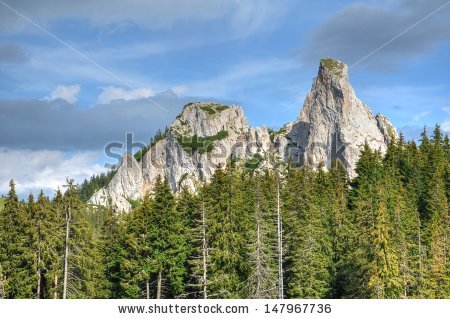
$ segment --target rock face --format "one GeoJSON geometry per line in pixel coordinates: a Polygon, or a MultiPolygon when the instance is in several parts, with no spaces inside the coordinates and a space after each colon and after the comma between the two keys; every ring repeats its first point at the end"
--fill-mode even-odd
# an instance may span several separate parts
{"type": "Polygon", "coordinates": [[[151,147],[138,163],[131,154],[126,154],[122,163],[109,185],[95,193],[90,200],[92,204],[101,205],[113,204],[117,211],[130,211],[132,202],[152,189],[158,176],[167,176],[172,188],[176,192],[183,186],[194,192],[199,183],[209,182],[216,169],[225,166],[230,158],[238,159],[254,168],[272,167],[275,161],[293,159],[300,165],[309,165],[314,168],[322,163],[327,170],[333,161],[338,160],[344,164],[350,177],[356,176],[354,170],[359,157],[360,150],[366,141],[374,149],[378,149],[384,153],[391,138],[397,138],[397,132],[388,119],[380,114],[373,116],[370,108],[358,99],[349,83],[347,66],[339,61],[325,58],[320,64],[319,72],[307,97],[297,120],[287,124],[277,132],[272,131],[265,127],[254,128],[249,126],[241,108],[235,105],[227,106],[208,102],[192,103],[185,106],[182,112],[170,126],[164,138],[151,147]]]}
{"type": "Polygon", "coordinates": [[[122,162],[108,186],[97,191],[90,199],[90,203],[97,205],[102,205],[106,206],[110,203],[114,205],[117,210],[130,211],[132,207],[130,201],[139,199],[143,193],[143,181],[142,170],[140,165],[132,155],[126,153],[123,157],[122,162]]]}
{"type": "Polygon", "coordinates": [[[288,148],[289,156],[294,159],[301,165],[307,164],[315,167],[321,163],[328,169],[332,161],[339,160],[345,166],[350,177],[355,177],[354,170],[359,157],[361,147],[367,142],[372,149],[380,150],[383,154],[386,150],[388,141],[397,136],[397,132],[388,119],[380,114],[374,117],[369,107],[359,100],[356,96],[353,89],[349,83],[347,66],[340,61],[329,59],[325,59],[321,61],[318,75],[314,80],[311,92],[307,96],[299,117],[293,124],[291,132],[287,135],[294,144],[294,147],[288,148]]]}

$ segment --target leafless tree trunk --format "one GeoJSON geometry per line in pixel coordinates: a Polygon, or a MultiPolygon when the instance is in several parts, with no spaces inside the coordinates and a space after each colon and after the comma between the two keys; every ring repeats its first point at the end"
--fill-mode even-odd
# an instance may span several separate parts
{"type": "Polygon", "coordinates": [[[0,266],[0,299],[4,299],[6,297],[5,294],[4,286],[5,284],[6,278],[3,274],[1,264],[0,266]]]}
{"type": "Polygon", "coordinates": [[[146,282],[146,298],[149,299],[150,299],[150,287],[149,278],[146,282]]]}
{"type": "Polygon", "coordinates": [[[208,246],[207,248],[206,229],[206,216],[205,218],[206,213],[204,208],[203,206],[202,213],[202,256],[203,276],[202,280],[203,290],[203,298],[207,300],[207,252],[208,246]]]}
{"type": "Polygon", "coordinates": [[[68,265],[69,245],[69,236],[71,217],[71,207],[69,202],[68,212],[67,210],[66,217],[66,232],[65,245],[64,266],[64,270],[63,295],[63,299],[67,299],[67,290],[68,270],[68,265]]]}
{"type": "Polygon", "coordinates": [[[41,269],[40,265],[41,265],[41,251],[40,245],[41,247],[40,239],[39,241],[38,255],[37,266],[37,277],[38,275],[37,284],[37,292],[36,299],[40,299],[41,293],[42,272],[41,269]]]}
{"type": "Polygon", "coordinates": [[[157,294],[156,298],[159,299],[161,299],[161,295],[162,281],[162,269],[160,268],[158,273],[157,286],[157,294]]]}
{"type": "Polygon", "coordinates": [[[278,295],[279,299],[283,299],[284,298],[284,294],[283,269],[283,237],[282,222],[280,206],[280,188],[279,173],[277,170],[277,221],[278,243],[278,273],[279,281],[278,285],[279,290],[278,295]]]}
{"type": "Polygon", "coordinates": [[[54,299],[58,299],[58,277],[55,273],[54,282],[54,299]]]}
{"type": "MultiPolygon", "coordinates": [[[[257,245],[256,250],[257,256],[256,273],[257,275],[256,280],[256,284],[255,297],[260,300],[261,294],[261,277],[260,275],[262,274],[261,267],[261,262],[262,256],[261,258],[262,252],[261,242],[260,225],[260,216],[259,212],[258,212],[257,223],[257,245]]],[[[258,211],[259,211],[259,202],[258,204],[258,211]]]]}

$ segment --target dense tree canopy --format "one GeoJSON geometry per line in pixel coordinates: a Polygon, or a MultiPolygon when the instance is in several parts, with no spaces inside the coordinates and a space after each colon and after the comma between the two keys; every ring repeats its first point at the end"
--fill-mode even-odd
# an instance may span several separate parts
{"type": "Polygon", "coordinates": [[[278,298],[283,290],[283,296],[291,298],[450,298],[450,228],[449,209],[450,187],[450,142],[437,125],[430,137],[424,130],[419,146],[401,138],[390,142],[385,155],[364,145],[356,169],[357,177],[350,182],[340,162],[332,163],[330,170],[283,165],[274,170],[260,170],[231,161],[225,169],[218,169],[209,184],[201,186],[194,195],[186,190],[174,195],[166,178],[161,175],[152,191],[139,201],[133,211],[127,214],[116,214],[111,207],[93,207],[85,203],[92,192],[106,184],[113,173],[97,176],[77,187],[69,180],[64,192],[57,191],[51,199],[42,194],[30,195],[27,201],[19,201],[13,180],[0,208],[0,298],[278,298]]]}

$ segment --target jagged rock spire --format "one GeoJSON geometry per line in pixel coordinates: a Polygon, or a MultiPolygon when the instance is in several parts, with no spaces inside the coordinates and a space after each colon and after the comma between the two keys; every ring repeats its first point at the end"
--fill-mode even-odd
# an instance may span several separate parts
{"type": "Polygon", "coordinates": [[[127,211],[131,209],[130,199],[136,199],[152,189],[158,176],[167,176],[173,190],[178,191],[183,187],[194,191],[200,183],[209,181],[217,168],[226,166],[230,158],[240,159],[242,164],[249,162],[259,168],[272,168],[275,159],[294,160],[300,165],[308,165],[316,167],[322,164],[328,169],[333,161],[341,161],[347,170],[349,177],[355,177],[355,167],[360,154],[360,150],[366,141],[371,148],[385,152],[390,139],[394,138],[398,135],[389,120],[380,114],[375,117],[368,106],[358,99],[349,83],[348,68],[344,63],[333,59],[322,59],[320,63],[318,74],[314,80],[311,91],[307,96],[297,121],[286,124],[279,132],[271,132],[265,127],[254,128],[249,126],[241,108],[233,105],[229,106],[208,102],[188,103],[170,126],[165,137],[154,144],[139,163],[130,154],[126,154],[125,160],[108,186],[95,193],[89,202],[99,205],[106,205],[111,202],[118,211],[127,211]]]}
{"type": "Polygon", "coordinates": [[[323,59],[320,63],[318,75],[314,80],[311,91],[306,98],[298,119],[294,122],[292,130],[289,136],[296,144],[290,149],[291,157],[296,158],[298,163],[302,165],[306,164],[315,167],[321,164],[328,169],[333,161],[340,161],[346,168],[350,177],[356,176],[354,170],[359,157],[360,150],[366,141],[372,149],[376,149],[384,153],[387,146],[386,142],[397,134],[391,123],[381,116],[374,117],[370,108],[357,98],[348,78],[348,67],[340,61],[332,59],[323,59]]]}

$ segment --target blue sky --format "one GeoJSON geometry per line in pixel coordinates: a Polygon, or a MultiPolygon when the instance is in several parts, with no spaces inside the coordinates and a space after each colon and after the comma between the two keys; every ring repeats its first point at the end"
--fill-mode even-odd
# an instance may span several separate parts
{"type": "Polygon", "coordinates": [[[441,124],[446,131],[450,131],[450,84],[448,74],[450,67],[450,2],[441,0],[327,1],[240,1],[236,0],[104,1],[67,1],[45,0],[40,1],[0,0],[0,125],[0,193],[6,192],[8,179],[14,177],[21,193],[58,187],[67,175],[79,180],[104,170],[103,148],[108,142],[124,140],[124,132],[134,132],[136,140],[147,142],[157,129],[168,125],[186,102],[194,100],[213,100],[241,105],[251,125],[277,127],[296,118],[317,71],[319,60],[324,57],[338,58],[349,65],[351,82],[358,96],[374,110],[388,116],[397,128],[405,133],[407,137],[416,139],[423,126],[441,124]]]}

